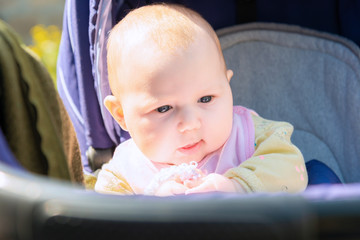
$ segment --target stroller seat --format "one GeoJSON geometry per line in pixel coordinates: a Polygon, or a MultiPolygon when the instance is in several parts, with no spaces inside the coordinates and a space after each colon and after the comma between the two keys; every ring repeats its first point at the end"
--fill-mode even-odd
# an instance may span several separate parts
{"type": "Polygon", "coordinates": [[[233,90],[234,104],[240,104],[255,110],[263,117],[269,119],[287,121],[294,125],[295,129],[292,140],[301,150],[306,161],[317,159],[332,168],[342,181],[347,183],[360,181],[360,174],[358,170],[360,166],[359,156],[360,150],[355,143],[360,143],[360,126],[357,121],[360,117],[360,50],[355,44],[341,37],[329,34],[289,25],[265,23],[252,23],[223,29],[218,32],[228,68],[234,70],[234,76],[230,83],[233,90]]]}

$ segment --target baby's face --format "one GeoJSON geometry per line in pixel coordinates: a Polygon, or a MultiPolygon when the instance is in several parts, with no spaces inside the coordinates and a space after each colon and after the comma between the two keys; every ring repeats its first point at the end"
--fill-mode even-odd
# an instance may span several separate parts
{"type": "Polygon", "coordinates": [[[148,49],[141,52],[134,53],[133,57],[142,59],[140,63],[136,62],[137,70],[127,75],[132,83],[127,86],[126,91],[121,99],[126,126],[130,134],[141,151],[152,161],[161,163],[174,164],[188,163],[192,161],[198,162],[211,153],[223,146],[230,134],[232,126],[232,118],[233,108],[232,95],[229,83],[232,74],[231,70],[226,71],[215,44],[207,38],[203,39],[201,37],[191,45],[182,56],[174,57],[161,55],[155,50],[148,49]]]}

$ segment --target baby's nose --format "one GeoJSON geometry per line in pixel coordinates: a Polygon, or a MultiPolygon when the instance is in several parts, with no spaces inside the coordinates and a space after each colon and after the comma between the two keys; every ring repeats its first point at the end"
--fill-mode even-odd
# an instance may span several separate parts
{"type": "Polygon", "coordinates": [[[201,122],[199,114],[195,109],[188,108],[188,109],[182,111],[180,118],[180,120],[178,124],[178,128],[179,132],[183,133],[187,131],[190,131],[198,129],[201,127],[201,122]]]}

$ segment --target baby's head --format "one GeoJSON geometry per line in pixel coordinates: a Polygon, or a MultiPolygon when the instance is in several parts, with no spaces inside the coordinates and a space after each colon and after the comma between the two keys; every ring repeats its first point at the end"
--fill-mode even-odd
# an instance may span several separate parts
{"type": "Polygon", "coordinates": [[[108,64],[109,82],[113,95],[105,97],[105,105],[122,128],[128,131],[139,149],[152,161],[162,163],[173,164],[188,163],[192,161],[199,162],[210,153],[215,151],[222,147],[230,135],[232,124],[232,95],[229,83],[232,76],[232,70],[227,70],[218,39],[213,29],[200,15],[189,9],[180,6],[160,4],[142,7],[131,12],[111,31],[108,44],[108,64]]]}

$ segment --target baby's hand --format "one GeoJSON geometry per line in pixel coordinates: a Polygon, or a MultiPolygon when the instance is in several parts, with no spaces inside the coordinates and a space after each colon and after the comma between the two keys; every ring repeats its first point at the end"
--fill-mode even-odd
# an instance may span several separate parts
{"type": "Polygon", "coordinates": [[[180,183],[175,180],[170,180],[161,184],[161,186],[156,190],[155,195],[158,196],[171,196],[181,194],[185,194],[185,193],[188,189],[186,186],[180,183]]]}
{"type": "Polygon", "coordinates": [[[234,180],[232,180],[219,174],[213,173],[204,177],[201,182],[197,182],[198,185],[194,186],[192,182],[186,183],[184,184],[190,188],[184,192],[186,193],[184,194],[200,193],[217,191],[224,192],[244,192],[244,191],[240,185],[234,180]]]}
{"type": "Polygon", "coordinates": [[[197,162],[191,162],[188,164],[184,163],[180,165],[161,169],[154,177],[144,191],[144,194],[147,195],[168,196],[180,194],[185,194],[185,191],[190,188],[184,183],[189,181],[193,184],[201,180],[204,174],[201,170],[197,169],[197,162]]]}

